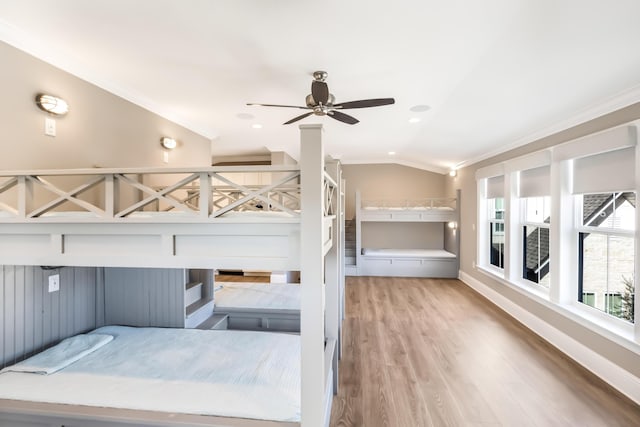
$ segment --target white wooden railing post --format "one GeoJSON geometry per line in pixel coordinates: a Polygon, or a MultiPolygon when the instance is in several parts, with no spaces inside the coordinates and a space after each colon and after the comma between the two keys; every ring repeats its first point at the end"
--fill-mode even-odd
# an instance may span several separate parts
{"type": "Polygon", "coordinates": [[[24,175],[18,176],[18,216],[21,218],[26,218],[29,212],[31,212],[33,208],[34,199],[33,188],[33,183],[24,175]]]}
{"type": "Polygon", "coordinates": [[[323,235],[324,187],[324,153],[321,136],[322,126],[318,124],[312,125],[300,125],[301,135],[300,165],[301,171],[301,227],[300,231],[301,247],[301,368],[301,427],[317,427],[324,426],[324,386],[325,382],[324,361],[324,293],[323,287],[324,271],[323,235]]]}
{"type": "Polygon", "coordinates": [[[212,208],[211,204],[212,196],[212,192],[211,179],[208,172],[200,172],[199,205],[200,217],[204,219],[209,217],[211,213],[212,208]]]}
{"type": "MultiPolygon", "coordinates": [[[[336,188],[333,193],[332,199],[332,204],[334,208],[335,219],[331,228],[331,239],[333,243],[331,248],[325,257],[326,307],[325,311],[326,321],[326,336],[336,340],[338,347],[334,353],[332,362],[333,370],[333,388],[334,394],[338,394],[338,358],[340,342],[340,323],[341,318],[340,313],[340,276],[341,272],[340,265],[342,255],[341,232],[343,225],[341,222],[341,205],[340,188],[336,188]]],[[[337,183],[341,183],[341,176],[340,163],[337,161],[331,161],[326,163],[326,170],[329,176],[337,183]]]]}
{"type": "Polygon", "coordinates": [[[117,203],[116,199],[118,195],[115,186],[115,178],[114,174],[106,174],[105,177],[105,188],[104,192],[105,202],[105,217],[109,218],[113,218],[117,211],[117,203]]]}

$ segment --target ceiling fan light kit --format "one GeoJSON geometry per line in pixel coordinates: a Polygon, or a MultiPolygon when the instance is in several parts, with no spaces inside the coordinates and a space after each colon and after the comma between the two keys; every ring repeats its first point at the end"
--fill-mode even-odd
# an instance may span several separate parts
{"type": "Polygon", "coordinates": [[[272,107],[293,108],[311,110],[284,123],[284,125],[291,124],[307,117],[313,114],[319,116],[327,116],[344,123],[353,125],[360,121],[355,118],[338,110],[374,107],[395,104],[394,98],[381,98],[353,101],[336,104],[334,95],[329,92],[328,86],[325,81],[328,75],[327,71],[315,71],[313,74],[313,80],[311,86],[311,93],[305,97],[305,102],[306,106],[297,106],[273,104],[247,103],[247,105],[252,105],[272,107]]]}

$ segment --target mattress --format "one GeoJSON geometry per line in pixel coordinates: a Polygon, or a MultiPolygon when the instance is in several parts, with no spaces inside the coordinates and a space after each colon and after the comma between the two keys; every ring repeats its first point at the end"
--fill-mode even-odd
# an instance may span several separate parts
{"type": "MultiPolygon", "coordinates": [[[[0,398],[31,401],[165,412],[222,416],[281,421],[300,421],[300,340],[298,335],[244,331],[144,328],[109,326],[95,330],[92,334],[113,336],[112,340],[56,372],[47,375],[11,371],[11,366],[0,373],[0,398]]],[[[31,358],[17,365],[17,369],[25,370],[31,358]]]]}
{"type": "Polygon", "coordinates": [[[386,249],[362,248],[362,256],[385,258],[418,258],[441,259],[455,259],[456,255],[443,249],[386,249]]]}
{"type": "Polygon", "coordinates": [[[223,311],[230,309],[271,310],[288,311],[299,313],[300,309],[300,285],[291,284],[239,283],[217,282],[215,284],[223,286],[214,293],[216,311],[223,311]]]}

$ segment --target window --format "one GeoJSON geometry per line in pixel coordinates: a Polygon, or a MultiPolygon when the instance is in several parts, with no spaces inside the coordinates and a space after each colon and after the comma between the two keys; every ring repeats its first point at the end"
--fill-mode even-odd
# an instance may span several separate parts
{"type": "Polygon", "coordinates": [[[490,264],[500,268],[504,268],[505,231],[504,224],[504,199],[501,198],[488,199],[489,213],[488,217],[489,219],[490,239],[489,243],[490,247],[490,264]]]}
{"type": "Polygon", "coordinates": [[[634,247],[635,213],[636,196],[634,192],[613,192],[607,193],[587,194],[576,196],[582,209],[581,224],[578,235],[579,259],[579,278],[578,301],[616,317],[630,322],[634,322],[634,306],[633,299],[635,294],[634,277],[635,252],[634,247]],[[594,297],[584,298],[586,294],[594,297]]]}
{"type": "Polygon", "coordinates": [[[523,220],[523,241],[522,262],[523,270],[522,277],[526,280],[544,287],[548,289],[550,284],[550,249],[549,234],[550,212],[550,196],[542,197],[528,197],[522,199],[523,220]]]}
{"type": "Polygon", "coordinates": [[[515,291],[554,306],[569,317],[579,314],[587,327],[627,339],[640,337],[640,322],[635,323],[635,266],[640,264],[640,259],[636,260],[635,248],[638,244],[636,223],[640,224],[640,212],[636,212],[636,200],[640,185],[637,181],[636,165],[640,160],[640,139],[638,122],[593,134],[545,149],[479,168],[475,172],[477,187],[477,264],[490,278],[508,286],[513,285],[515,291]]]}

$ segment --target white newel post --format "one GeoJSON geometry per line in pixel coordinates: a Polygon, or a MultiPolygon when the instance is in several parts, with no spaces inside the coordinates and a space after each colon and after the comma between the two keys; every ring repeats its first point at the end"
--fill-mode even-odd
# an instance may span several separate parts
{"type": "Polygon", "coordinates": [[[316,124],[312,125],[300,125],[301,137],[300,163],[301,175],[301,259],[300,263],[301,275],[301,407],[302,427],[318,427],[324,425],[324,385],[325,381],[324,362],[324,315],[323,302],[324,296],[323,283],[324,279],[323,226],[324,153],[321,135],[323,125],[316,124]]]}

